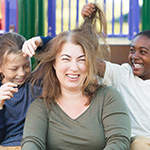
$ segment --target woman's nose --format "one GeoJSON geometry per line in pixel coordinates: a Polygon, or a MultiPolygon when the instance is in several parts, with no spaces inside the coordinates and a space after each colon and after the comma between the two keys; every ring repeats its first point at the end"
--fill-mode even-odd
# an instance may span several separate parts
{"type": "Polygon", "coordinates": [[[78,65],[76,61],[72,61],[71,64],[70,69],[74,71],[78,70],[78,65]]]}

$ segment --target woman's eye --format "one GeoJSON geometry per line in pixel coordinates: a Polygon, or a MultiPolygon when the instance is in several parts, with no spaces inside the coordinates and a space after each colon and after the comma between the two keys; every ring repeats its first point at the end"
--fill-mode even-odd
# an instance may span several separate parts
{"type": "Polygon", "coordinates": [[[67,61],[69,61],[69,58],[62,58],[62,60],[67,61]]]}
{"type": "Polygon", "coordinates": [[[85,59],[79,59],[79,61],[85,61],[85,59]]]}

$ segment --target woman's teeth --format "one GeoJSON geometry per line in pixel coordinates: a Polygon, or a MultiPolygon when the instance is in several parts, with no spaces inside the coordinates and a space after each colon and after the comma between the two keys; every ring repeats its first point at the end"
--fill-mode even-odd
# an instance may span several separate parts
{"type": "Polygon", "coordinates": [[[79,76],[77,75],[67,75],[68,77],[73,78],[77,78],[79,76]]]}

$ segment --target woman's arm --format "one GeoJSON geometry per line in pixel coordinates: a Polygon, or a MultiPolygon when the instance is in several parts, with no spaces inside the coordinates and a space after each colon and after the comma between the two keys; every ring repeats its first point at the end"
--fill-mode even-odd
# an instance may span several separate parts
{"type": "Polygon", "coordinates": [[[43,101],[38,99],[36,99],[29,107],[26,118],[24,129],[22,143],[21,141],[22,150],[45,150],[46,148],[46,143],[47,127],[48,121],[47,116],[47,112],[43,101]]]}
{"type": "Polygon", "coordinates": [[[106,150],[129,150],[130,144],[131,125],[130,120],[129,113],[126,105],[122,97],[119,92],[115,89],[111,87],[112,88],[108,88],[105,98],[104,106],[103,111],[103,122],[105,134],[106,140],[106,147],[103,149],[106,150]]]}

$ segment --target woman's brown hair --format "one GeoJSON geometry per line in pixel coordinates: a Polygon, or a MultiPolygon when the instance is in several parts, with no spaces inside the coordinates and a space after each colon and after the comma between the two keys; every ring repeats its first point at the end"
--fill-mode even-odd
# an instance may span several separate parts
{"type": "Polygon", "coordinates": [[[104,44],[105,44],[107,48],[107,44],[105,41],[105,36],[107,35],[106,30],[106,22],[105,17],[102,11],[96,3],[95,6],[95,10],[91,17],[86,17],[81,25],[73,30],[69,31],[65,31],[58,34],[55,38],[48,42],[46,46],[44,47],[43,52],[37,55],[36,54],[36,58],[41,61],[37,67],[37,70],[32,74],[32,78],[33,84],[34,84],[40,80],[42,81],[41,84],[43,86],[42,97],[45,101],[48,106],[51,106],[48,104],[53,103],[55,103],[55,99],[58,99],[61,94],[60,84],[56,75],[55,70],[53,66],[57,55],[61,50],[62,45],[67,42],[70,42],[74,44],[79,45],[83,48],[85,54],[87,73],[88,75],[85,81],[82,89],[84,94],[88,96],[89,96],[89,103],[92,98],[97,88],[101,86],[98,82],[98,78],[102,78],[98,76],[98,71],[96,65],[96,57],[103,58],[101,59],[106,59],[105,56],[108,56],[109,52],[105,49],[104,48],[104,44]],[[103,42],[103,44],[101,47],[99,43],[100,38],[103,42]]]}

